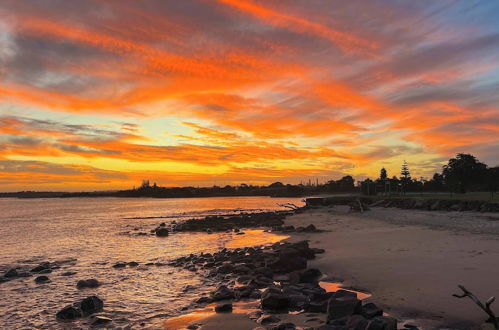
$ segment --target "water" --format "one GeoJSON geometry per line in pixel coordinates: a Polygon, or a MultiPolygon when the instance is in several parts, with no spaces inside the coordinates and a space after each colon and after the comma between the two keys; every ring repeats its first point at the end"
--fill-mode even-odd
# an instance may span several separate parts
{"type": "Polygon", "coordinates": [[[0,273],[13,266],[33,267],[43,261],[61,262],[61,268],[47,275],[52,282],[40,285],[34,284],[34,277],[21,278],[0,284],[0,328],[14,329],[25,328],[63,328],[86,327],[87,318],[69,324],[56,321],[55,313],[65,306],[93,294],[97,295],[104,300],[105,306],[103,314],[111,317],[116,326],[145,324],[145,328],[159,326],[167,317],[178,314],[181,307],[187,305],[202,292],[210,289],[203,278],[188,271],[170,267],[144,266],[148,262],[167,262],[176,257],[192,253],[213,252],[224,247],[232,248],[264,244],[280,240],[284,237],[258,230],[246,230],[246,235],[235,235],[231,233],[176,233],[164,238],[134,235],[140,231],[147,232],[160,223],[208,215],[263,211],[281,209],[276,203],[290,202],[301,206],[301,198],[237,197],[224,198],[159,199],[95,198],[47,199],[0,199],[0,235],[1,239],[0,260],[0,273]],[[78,290],[75,285],[79,279],[95,278],[104,284],[98,288],[78,290]],[[111,266],[118,261],[138,261],[141,266],[134,268],[116,269],[111,266]],[[194,290],[183,292],[182,288],[188,285],[194,286],[194,290]],[[77,273],[72,276],[60,275],[69,271],[77,273]]]}

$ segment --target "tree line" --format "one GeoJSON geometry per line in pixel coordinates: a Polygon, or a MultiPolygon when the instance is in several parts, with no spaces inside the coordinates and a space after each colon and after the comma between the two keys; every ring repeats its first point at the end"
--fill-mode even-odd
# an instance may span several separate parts
{"type": "Polygon", "coordinates": [[[491,167],[481,162],[474,156],[470,154],[459,153],[453,158],[449,159],[448,163],[443,165],[441,173],[434,173],[431,179],[417,178],[412,178],[408,165],[404,160],[401,168],[400,177],[394,176],[390,179],[385,168],[380,169],[380,177],[374,180],[368,179],[360,182],[360,188],[363,194],[370,195],[381,193],[390,194],[413,192],[440,192],[463,193],[471,191],[490,192],[492,196],[499,188],[499,166],[491,167]]]}

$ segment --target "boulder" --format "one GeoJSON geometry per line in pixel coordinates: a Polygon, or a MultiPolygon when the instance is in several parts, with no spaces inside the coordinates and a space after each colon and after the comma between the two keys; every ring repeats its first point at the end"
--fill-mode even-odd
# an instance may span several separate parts
{"type": "Polygon", "coordinates": [[[104,305],[102,300],[99,297],[95,296],[89,296],[81,301],[80,304],[80,308],[82,312],[83,315],[89,315],[99,311],[102,310],[104,305]]]}
{"type": "Polygon", "coordinates": [[[226,303],[222,304],[218,304],[215,308],[216,313],[221,313],[232,312],[233,307],[232,303],[226,303]]]}
{"type": "Polygon", "coordinates": [[[169,232],[167,228],[163,227],[160,227],[155,230],[155,232],[156,236],[161,237],[165,237],[169,235],[169,232]]]}
{"type": "Polygon", "coordinates": [[[307,269],[300,274],[300,277],[299,282],[302,283],[317,283],[322,274],[319,269],[311,268],[311,269],[307,269]]]}
{"type": "Polygon", "coordinates": [[[100,282],[97,280],[92,278],[92,279],[83,280],[79,280],[77,283],[76,287],[79,289],[90,288],[95,288],[100,286],[100,282]]]}
{"type": "Polygon", "coordinates": [[[35,278],[35,283],[39,284],[46,283],[50,282],[50,279],[46,276],[42,276],[44,275],[40,276],[39,276],[35,278]]]}
{"type": "Polygon", "coordinates": [[[289,307],[290,303],[289,297],[281,292],[277,289],[273,288],[268,288],[262,293],[261,298],[261,305],[263,309],[278,310],[285,309],[289,307]]]}
{"type": "Polygon", "coordinates": [[[123,268],[127,266],[127,263],[125,262],[118,262],[111,267],[116,268],[123,268]]]}
{"type": "Polygon", "coordinates": [[[383,310],[379,308],[373,303],[367,303],[363,305],[361,309],[361,315],[368,319],[374,318],[374,317],[383,315],[383,310]]]}
{"type": "Polygon", "coordinates": [[[42,262],[37,266],[32,269],[31,268],[31,272],[38,273],[44,271],[49,270],[51,266],[50,262],[42,262]]]}
{"type": "Polygon", "coordinates": [[[315,232],[317,231],[317,227],[316,229],[315,225],[311,224],[306,227],[304,229],[305,232],[315,232]]]}
{"type": "Polygon", "coordinates": [[[327,309],[327,317],[328,321],[330,320],[334,320],[350,316],[351,315],[360,312],[361,306],[361,301],[355,297],[347,295],[340,296],[336,297],[334,296],[329,299],[327,309]]]}
{"type": "Polygon", "coordinates": [[[231,299],[234,298],[234,292],[224,285],[222,285],[218,287],[216,291],[212,292],[211,295],[213,300],[216,301],[227,299],[231,299]]]}
{"type": "Polygon", "coordinates": [[[80,311],[75,307],[70,305],[71,306],[67,306],[61,310],[56,314],[56,318],[62,320],[73,320],[82,316],[80,311]]]}
{"type": "Polygon", "coordinates": [[[135,267],[139,266],[139,263],[134,261],[130,262],[128,262],[128,266],[131,267],[135,267]]]}
{"type": "Polygon", "coordinates": [[[256,322],[262,325],[266,325],[276,323],[281,321],[279,318],[273,315],[262,315],[256,322]]]}
{"type": "Polygon", "coordinates": [[[281,323],[277,325],[270,328],[272,330],[295,330],[296,328],[296,326],[292,323],[286,322],[288,323],[281,323]]]}
{"type": "Polygon", "coordinates": [[[397,320],[391,317],[379,316],[378,316],[369,321],[369,322],[366,328],[364,329],[369,330],[397,330],[397,320]]]}
{"type": "Polygon", "coordinates": [[[3,276],[6,278],[10,278],[17,277],[18,275],[18,273],[16,269],[14,268],[9,269],[7,272],[5,272],[3,276]]]}
{"type": "Polygon", "coordinates": [[[196,300],[196,303],[200,304],[204,304],[213,302],[213,299],[209,297],[201,297],[196,300]]]}

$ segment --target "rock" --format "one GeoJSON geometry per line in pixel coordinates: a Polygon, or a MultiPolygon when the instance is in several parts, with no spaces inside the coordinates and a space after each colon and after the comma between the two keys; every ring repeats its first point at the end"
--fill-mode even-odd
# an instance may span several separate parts
{"type": "Polygon", "coordinates": [[[304,229],[305,232],[315,232],[317,231],[317,227],[316,229],[315,225],[311,224],[306,227],[304,229]]]}
{"type": "Polygon", "coordinates": [[[226,285],[222,285],[218,287],[217,290],[211,293],[213,300],[216,301],[227,299],[231,299],[234,298],[234,292],[225,286],[226,285]]]}
{"type": "Polygon", "coordinates": [[[69,305],[71,306],[67,306],[61,310],[56,314],[56,318],[62,320],[73,320],[82,316],[79,310],[73,306],[69,305]]]}
{"type": "Polygon", "coordinates": [[[334,296],[329,299],[327,309],[327,320],[334,320],[350,316],[351,315],[360,312],[361,306],[361,301],[355,297],[347,295],[340,296],[336,297],[334,296]]]}
{"type": "Polygon", "coordinates": [[[191,330],[195,330],[199,328],[202,324],[200,323],[193,323],[195,324],[191,324],[187,326],[187,329],[191,330]]]}
{"type": "Polygon", "coordinates": [[[17,277],[18,275],[18,273],[16,269],[14,268],[9,269],[6,273],[5,272],[3,276],[6,278],[10,278],[17,277]]]}
{"type": "Polygon", "coordinates": [[[130,262],[128,262],[128,266],[131,267],[135,267],[139,266],[139,263],[134,261],[130,262]]]}
{"type": "Polygon", "coordinates": [[[50,262],[42,262],[37,266],[32,269],[31,268],[31,272],[33,272],[37,273],[42,271],[49,270],[51,266],[50,262]]]}
{"type": "Polygon", "coordinates": [[[281,250],[277,260],[270,264],[270,268],[277,273],[288,273],[293,271],[302,269],[306,268],[307,264],[307,260],[301,256],[299,251],[293,248],[286,248],[281,250]]]}
{"type": "Polygon", "coordinates": [[[363,305],[361,309],[361,315],[368,319],[370,319],[377,316],[382,316],[383,314],[383,310],[379,308],[373,303],[367,303],[363,305]]]}
{"type": "Polygon", "coordinates": [[[281,310],[289,307],[290,302],[289,297],[281,293],[280,289],[272,288],[272,287],[267,289],[262,293],[261,298],[261,305],[263,309],[277,310],[281,310]]]}
{"type": "Polygon", "coordinates": [[[346,323],[346,325],[348,328],[349,329],[366,329],[367,325],[368,325],[369,321],[365,319],[362,315],[361,315],[356,314],[349,317],[346,323]]]}
{"type": "Polygon", "coordinates": [[[39,276],[35,278],[35,282],[38,284],[46,283],[50,282],[50,279],[46,276],[39,276]]]}
{"type": "Polygon", "coordinates": [[[289,323],[290,322],[286,323],[281,323],[277,325],[272,327],[271,330],[292,330],[296,329],[296,327],[293,323],[289,323]]]}
{"type": "Polygon", "coordinates": [[[112,322],[112,319],[104,316],[96,316],[94,317],[93,317],[91,322],[91,326],[96,327],[102,326],[112,322]]]}
{"type": "Polygon", "coordinates": [[[90,288],[96,288],[100,286],[100,284],[98,280],[92,278],[92,279],[83,280],[79,280],[77,283],[76,287],[79,289],[90,288]]]}
{"type": "Polygon", "coordinates": [[[78,273],[73,271],[70,271],[62,273],[59,275],[64,276],[71,276],[76,274],[78,273]]]}
{"type": "Polygon", "coordinates": [[[223,304],[218,304],[215,308],[215,310],[217,313],[232,312],[233,305],[231,304],[233,303],[225,303],[223,304]]]}
{"type": "Polygon", "coordinates": [[[125,262],[118,262],[111,267],[116,268],[125,268],[127,265],[127,263],[125,262]]]}
{"type": "Polygon", "coordinates": [[[217,272],[221,274],[226,274],[230,273],[234,270],[234,266],[231,264],[223,264],[222,266],[218,267],[217,272]]]}
{"type": "Polygon", "coordinates": [[[369,321],[369,322],[366,328],[364,329],[369,330],[397,330],[397,320],[391,317],[379,316],[378,316],[369,321]]]}
{"type": "Polygon", "coordinates": [[[327,312],[328,300],[325,300],[321,301],[313,301],[307,304],[306,306],[306,310],[307,312],[316,313],[325,313],[327,312]]]}
{"type": "Polygon", "coordinates": [[[254,311],[252,312],[251,312],[247,314],[250,319],[253,320],[257,320],[261,317],[262,313],[261,311],[254,311]]]}
{"type": "Polygon", "coordinates": [[[89,296],[81,301],[80,304],[80,308],[82,312],[82,314],[86,315],[90,315],[91,314],[99,311],[102,310],[104,305],[102,300],[98,297],[96,296],[89,296]]]}
{"type": "Polygon", "coordinates": [[[201,297],[196,300],[196,303],[200,304],[204,304],[213,302],[213,299],[209,297],[201,297]]]}
{"type": "Polygon", "coordinates": [[[233,273],[240,274],[248,274],[251,270],[251,269],[243,265],[238,265],[233,268],[233,273]]]}
{"type": "Polygon", "coordinates": [[[169,232],[167,228],[161,227],[157,229],[156,230],[155,232],[156,236],[161,237],[165,237],[169,235],[169,232]]]}
{"type": "Polygon", "coordinates": [[[256,322],[262,325],[266,325],[276,323],[281,321],[282,320],[277,317],[272,315],[263,315],[265,316],[261,316],[256,322]]]}
{"type": "Polygon", "coordinates": [[[321,274],[320,270],[313,268],[309,269],[306,269],[300,276],[299,282],[302,283],[317,283],[321,276],[322,276],[322,272],[321,274]]]}

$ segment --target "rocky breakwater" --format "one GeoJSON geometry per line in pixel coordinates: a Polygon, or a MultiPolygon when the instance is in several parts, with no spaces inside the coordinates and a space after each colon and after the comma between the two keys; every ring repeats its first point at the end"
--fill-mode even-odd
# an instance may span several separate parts
{"type": "Polygon", "coordinates": [[[397,330],[397,320],[388,316],[384,316],[383,311],[372,302],[363,304],[355,292],[344,290],[328,292],[318,284],[322,274],[319,269],[307,268],[307,262],[325,250],[309,247],[308,240],[295,243],[277,243],[270,246],[241,248],[232,250],[224,249],[212,254],[204,253],[197,255],[193,254],[173,260],[170,265],[195,271],[217,283],[218,287],[209,294],[199,298],[189,307],[199,308],[211,303],[216,303],[215,312],[231,312],[233,301],[258,299],[260,311],[251,313],[251,317],[264,329],[296,329],[298,325],[288,322],[281,322],[282,315],[286,315],[291,312],[302,314],[308,317],[321,316],[321,325],[307,329],[336,330],[354,329],[359,330],[397,330]]]}
{"type": "Polygon", "coordinates": [[[208,216],[202,219],[191,219],[172,225],[172,231],[206,231],[219,232],[235,230],[242,228],[276,227],[283,225],[285,217],[292,213],[286,212],[261,212],[263,213],[246,214],[227,216],[208,216]]]}

